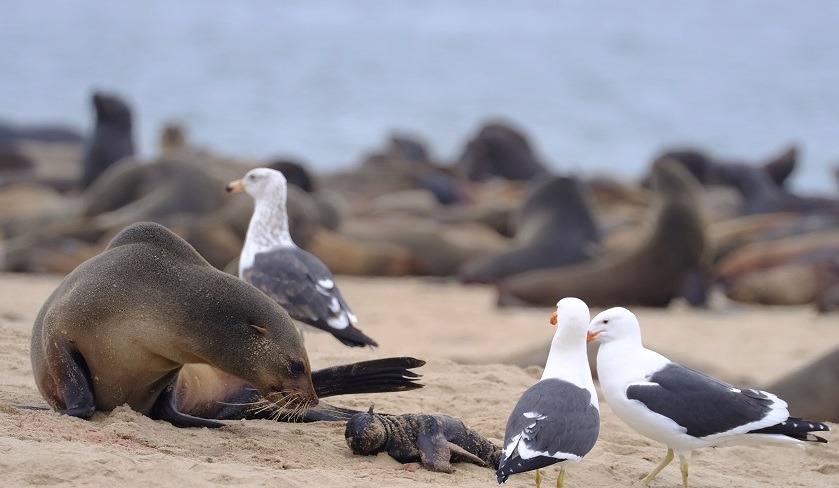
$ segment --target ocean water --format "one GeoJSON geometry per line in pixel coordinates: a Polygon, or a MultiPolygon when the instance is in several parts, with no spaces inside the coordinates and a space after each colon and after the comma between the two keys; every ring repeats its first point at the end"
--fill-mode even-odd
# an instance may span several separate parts
{"type": "Polygon", "coordinates": [[[558,171],[590,174],[609,172],[628,179],[641,176],[652,156],[664,148],[690,144],[720,155],[759,161],[796,142],[801,149],[802,164],[793,181],[795,189],[810,193],[837,194],[832,171],[839,163],[839,2],[828,0],[589,1],[463,0],[396,1],[376,0],[111,1],[95,0],[5,0],[0,8],[0,119],[16,123],[63,122],[88,130],[92,124],[91,93],[95,88],[119,93],[133,105],[140,153],[152,154],[161,125],[170,120],[184,124],[195,143],[225,153],[254,157],[295,156],[322,172],[344,167],[382,145],[391,132],[409,133],[425,141],[439,161],[451,161],[485,120],[501,117],[524,129],[545,161],[558,171]]]}

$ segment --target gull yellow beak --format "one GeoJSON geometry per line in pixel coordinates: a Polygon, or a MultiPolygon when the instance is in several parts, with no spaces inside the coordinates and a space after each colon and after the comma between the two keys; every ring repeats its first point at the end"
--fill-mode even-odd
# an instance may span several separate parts
{"type": "Polygon", "coordinates": [[[550,322],[552,325],[556,325],[557,323],[557,313],[555,310],[550,317],[550,322]]]}
{"type": "Polygon", "coordinates": [[[597,335],[601,333],[603,331],[594,332],[594,333],[589,331],[587,334],[587,337],[586,342],[589,343],[593,341],[597,335]]]}
{"type": "Polygon", "coordinates": [[[244,190],[244,185],[241,180],[236,180],[229,183],[228,184],[225,189],[227,193],[236,193],[244,190]]]}

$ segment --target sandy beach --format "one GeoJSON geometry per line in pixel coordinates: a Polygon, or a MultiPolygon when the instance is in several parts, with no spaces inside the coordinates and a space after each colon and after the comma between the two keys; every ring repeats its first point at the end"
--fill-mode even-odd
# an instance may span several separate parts
{"type": "MultiPolygon", "coordinates": [[[[45,406],[32,378],[29,356],[30,328],[42,303],[60,281],[60,277],[0,274],[0,482],[1,486],[108,486],[178,487],[191,486],[440,486],[481,487],[497,486],[493,470],[459,463],[454,474],[435,473],[413,464],[401,465],[383,453],[375,457],[353,456],[343,438],[343,423],[284,424],[267,421],[236,421],[221,430],[181,429],[137,414],[126,407],[107,414],[98,412],[90,422],[49,412],[16,410],[11,405],[45,406]]],[[[496,309],[492,289],[417,279],[374,279],[339,277],[339,285],[359,316],[363,330],[382,344],[378,349],[349,349],[325,334],[307,333],[306,342],[313,368],[378,357],[409,355],[428,361],[421,369],[425,388],[411,392],[333,398],[333,404],[362,410],[375,403],[377,411],[392,413],[438,413],[452,415],[497,444],[502,441],[506,419],[521,393],[538,379],[542,366],[521,367],[504,363],[546,351],[554,329],[547,322],[552,309],[496,309]]],[[[809,308],[744,307],[727,304],[712,311],[698,311],[676,304],[665,310],[637,309],[647,346],[739,386],[762,386],[839,347],[839,329],[834,316],[818,316],[809,308]]],[[[692,487],[831,487],[839,484],[839,445],[828,432],[829,442],[801,450],[772,447],[736,447],[698,451],[691,460],[692,487]]],[[[601,398],[602,427],[598,443],[581,464],[570,466],[565,486],[643,486],[639,480],[663,457],[666,447],[641,437],[615,417],[601,398]]],[[[678,468],[673,464],[654,481],[653,487],[681,486],[678,468]]],[[[534,486],[531,473],[512,476],[506,486],[534,486]]],[[[558,468],[546,468],[546,485],[553,486],[558,468]]]]}

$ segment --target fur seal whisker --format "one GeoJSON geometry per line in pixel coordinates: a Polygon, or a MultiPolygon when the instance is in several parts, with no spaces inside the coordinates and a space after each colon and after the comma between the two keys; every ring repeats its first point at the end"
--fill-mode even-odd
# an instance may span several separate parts
{"type": "Polygon", "coordinates": [[[271,403],[261,397],[259,400],[251,402],[230,402],[218,401],[217,403],[222,405],[239,406],[255,406],[262,405],[266,403],[271,403]]]}
{"type": "Polygon", "coordinates": [[[253,413],[256,415],[266,411],[268,411],[275,407],[275,405],[274,404],[270,402],[266,402],[263,406],[250,409],[248,411],[253,413]]]}

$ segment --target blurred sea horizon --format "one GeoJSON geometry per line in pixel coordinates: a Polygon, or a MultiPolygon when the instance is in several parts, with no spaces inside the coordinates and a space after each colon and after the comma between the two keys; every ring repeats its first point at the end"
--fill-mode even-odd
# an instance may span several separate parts
{"type": "Polygon", "coordinates": [[[839,162],[839,3],[828,0],[793,2],[751,0],[694,2],[648,1],[526,1],[479,0],[407,2],[369,0],[345,2],[335,0],[211,2],[197,0],[133,2],[14,0],[4,3],[0,31],[0,121],[15,124],[63,123],[89,132],[94,117],[89,97],[96,88],[123,96],[134,108],[136,139],[141,157],[154,154],[160,128],[170,120],[184,125],[193,144],[233,156],[264,158],[283,156],[299,158],[320,173],[348,167],[382,145],[391,132],[413,135],[426,143],[436,160],[455,161],[468,138],[488,119],[504,119],[525,132],[544,161],[556,171],[589,175],[607,173],[626,179],[639,179],[655,154],[670,147],[699,147],[716,156],[759,162],[792,144],[800,145],[800,165],[793,178],[793,188],[804,193],[837,194],[833,173],[839,162]]]}

